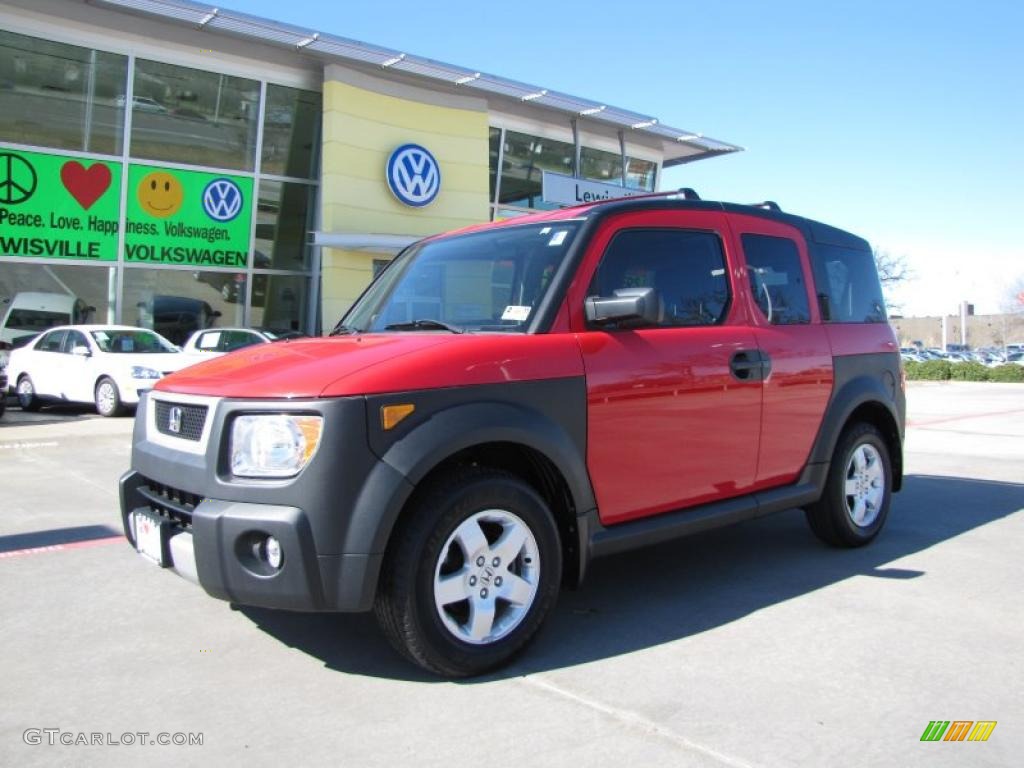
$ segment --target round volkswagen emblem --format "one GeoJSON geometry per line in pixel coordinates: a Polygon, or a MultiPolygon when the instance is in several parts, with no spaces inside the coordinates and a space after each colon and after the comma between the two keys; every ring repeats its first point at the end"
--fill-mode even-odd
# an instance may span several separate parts
{"type": "Polygon", "coordinates": [[[233,220],[241,211],[243,204],[243,196],[239,186],[229,179],[219,178],[208,183],[203,192],[202,199],[203,208],[209,217],[219,222],[227,222],[233,220]]]}
{"type": "Polygon", "coordinates": [[[435,199],[440,189],[441,177],[439,165],[431,153],[423,147],[415,144],[405,144],[394,150],[388,159],[386,173],[389,188],[396,198],[405,205],[416,207],[425,206],[435,199]]]}

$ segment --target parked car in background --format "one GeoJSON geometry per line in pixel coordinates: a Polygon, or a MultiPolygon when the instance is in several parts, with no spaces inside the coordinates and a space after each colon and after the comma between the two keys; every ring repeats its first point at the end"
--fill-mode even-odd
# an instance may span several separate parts
{"type": "Polygon", "coordinates": [[[25,346],[11,352],[8,367],[9,386],[13,387],[21,407],[32,412],[48,401],[94,403],[98,414],[114,417],[138,402],[140,394],[148,390],[161,378],[188,365],[190,361],[170,341],[149,329],[112,325],[78,325],[52,328],[25,346]]]}
{"type": "Polygon", "coordinates": [[[1005,363],[1009,363],[1024,366],[1024,352],[1014,352],[1007,355],[1005,363]]]}
{"type": "Polygon", "coordinates": [[[218,356],[239,349],[258,344],[270,343],[288,338],[297,338],[305,335],[295,331],[277,331],[269,329],[239,328],[214,328],[195,332],[183,346],[183,353],[194,362],[218,356]]]}
{"type": "Polygon", "coordinates": [[[138,306],[139,326],[152,329],[176,345],[184,344],[193,332],[210,327],[221,316],[221,312],[212,308],[210,304],[202,300],[183,296],[155,295],[144,302],[140,302],[138,306]]]}
{"type": "Polygon", "coordinates": [[[0,327],[0,342],[14,347],[45,330],[54,326],[83,323],[89,319],[89,314],[95,311],[95,307],[87,306],[84,301],[70,294],[47,292],[18,292],[11,300],[4,313],[3,321],[0,327]]]}
{"type": "MultiPolygon", "coordinates": [[[[196,281],[208,284],[221,294],[222,299],[230,303],[235,303],[244,300],[246,273],[212,270],[197,270],[193,272],[193,277],[196,281]]],[[[254,255],[254,266],[258,269],[266,269],[272,266],[271,258],[262,252],[257,250],[254,255]]],[[[254,296],[254,302],[258,299],[262,299],[262,296],[254,296]]]]}
{"type": "MultiPolygon", "coordinates": [[[[154,113],[167,113],[169,109],[150,97],[135,95],[132,100],[134,110],[154,113]]],[[[126,96],[122,94],[116,97],[114,101],[115,106],[123,108],[127,102],[126,96]]]]}
{"type": "Polygon", "coordinates": [[[6,359],[0,359],[0,418],[4,414],[6,407],[6,399],[8,387],[8,380],[6,372],[6,367],[7,363],[6,359]]]}

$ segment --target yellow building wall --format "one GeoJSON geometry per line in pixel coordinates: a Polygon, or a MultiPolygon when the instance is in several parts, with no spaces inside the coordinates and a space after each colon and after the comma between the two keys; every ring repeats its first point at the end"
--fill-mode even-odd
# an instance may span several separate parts
{"type": "MultiPolygon", "coordinates": [[[[402,97],[328,78],[324,82],[321,196],[321,228],[324,232],[424,236],[486,221],[489,215],[488,116],[487,110],[440,105],[414,99],[416,89],[405,88],[402,97]],[[428,149],[440,164],[441,186],[435,201],[421,208],[407,207],[394,198],[385,179],[386,162],[393,150],[404,143],[417,143],[428,149]]],[[[332,327],[371,280],[373,259],[391,257],[369,252],[322,248],[322,323],[324,330],[332,327]]]]}

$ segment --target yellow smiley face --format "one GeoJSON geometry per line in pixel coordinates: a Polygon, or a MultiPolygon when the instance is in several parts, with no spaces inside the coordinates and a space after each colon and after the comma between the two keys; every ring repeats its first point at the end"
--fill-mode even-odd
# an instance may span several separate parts
{"type": "Polygon", "coordinates": [[[165,218],[174,214],[180,209],[183,199],[183,190],[181,184],[176,177],[166,172],[158,171],[149,173],[141,180],[137,192],[138,199],[143,209],[152,216],[159,218],[165,218]]]}

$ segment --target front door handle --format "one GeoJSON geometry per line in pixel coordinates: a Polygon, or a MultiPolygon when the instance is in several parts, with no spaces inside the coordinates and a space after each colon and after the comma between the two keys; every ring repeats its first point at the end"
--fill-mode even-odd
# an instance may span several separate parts
{"type": "Polygon", "coordinates": [[[730,370],[734,378],[743,382],[763,381],[768,377],[771,367],[769,356],[760,350],[741,350],[734,353],[730,361],[730,370]]]}

